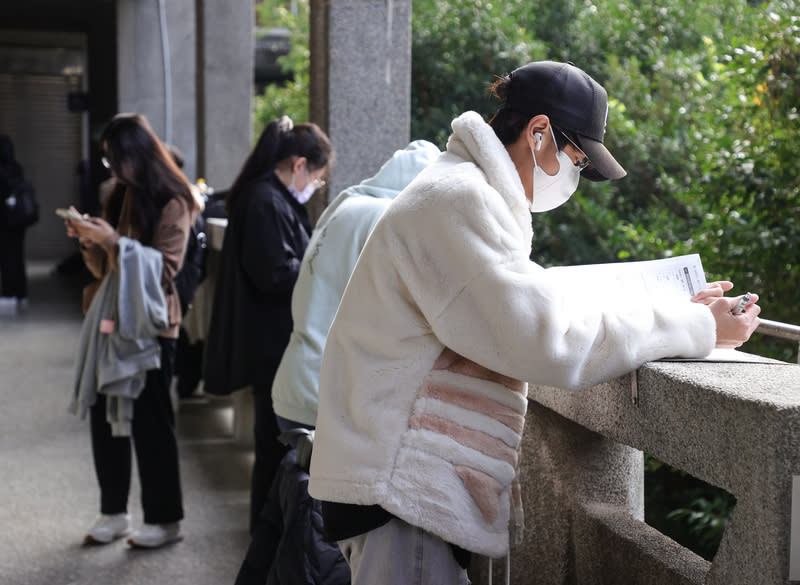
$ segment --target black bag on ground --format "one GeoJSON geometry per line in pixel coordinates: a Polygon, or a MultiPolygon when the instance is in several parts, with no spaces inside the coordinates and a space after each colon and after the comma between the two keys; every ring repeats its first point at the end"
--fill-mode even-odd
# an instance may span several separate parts
{"type": "Polygon", "coordinates": [[[189,308],[197,288],[206,276],[206,262],[207,240],[205,230],[205,219],[202,214],[197,214],[195,221],[190,230],[184,263],[180,270],[175,277],[174,282],[180,302],[182,314],[185,315],[189,308]]]}

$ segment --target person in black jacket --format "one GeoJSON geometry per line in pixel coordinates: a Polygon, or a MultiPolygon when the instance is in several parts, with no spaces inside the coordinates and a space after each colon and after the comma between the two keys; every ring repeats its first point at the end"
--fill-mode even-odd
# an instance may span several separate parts
{"type": "Polygon", "coordinates": [[[15,158],[13,142],[8,135],[0,135],[0,281],[2,285],[2,300],[15,312],[26,308],[28,301],[27,280],[24,257],[24,242],[25,230],[38,219],[38,210],[32,209],[30,213],[22,211],[23,205],[23,192],[28,191],[33,202],[33,187],[24,177],[23,169],[15,158]]]}
{"type": "Polygon", "coordinates": [[[277,439],[279,432],[272,405],[271,394],[272,381],[292,329],[291,296],[311,230],[308,214],[304,206],[314,192],[323,184],[333,157],[333,148],[326,134],[314,123],[294,124],[285,116],[268,124],[226,196],[228,223],[224,238],[208,336],[204,375],[204,391],[222,396],[247,387],[253,388],[255,416],[254,432],[255,452],[251,490],[250,531],[254,529],[285,448],[277,439]]]}

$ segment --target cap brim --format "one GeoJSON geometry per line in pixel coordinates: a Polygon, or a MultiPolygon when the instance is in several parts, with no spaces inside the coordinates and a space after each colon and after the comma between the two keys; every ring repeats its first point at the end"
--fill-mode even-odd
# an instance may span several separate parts
{"type": "Polygon", "coordinates": [[[599,142],[581,135],[579,138],[579,146],[588,157],[592,165],[582,171],[580,175],[589,180],[599,182],[599,181],[614,180],[624,177],[627,173],[623,167],[618,163],[603,144],[599,142]]]}

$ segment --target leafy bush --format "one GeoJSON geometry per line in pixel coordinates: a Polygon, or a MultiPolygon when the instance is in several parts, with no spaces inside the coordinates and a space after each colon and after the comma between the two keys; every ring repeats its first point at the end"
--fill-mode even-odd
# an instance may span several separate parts
{"type": "Polygon", "coordinates": [[[645,519],[647,523],[708,560],[713,560],[736,503],[735,498],[727,492],[710,485],[686,473],[671,467],[648,455],[645,459],[645,519]]]}
{"type": "Polygon", "coordinates": [[[530,31],[520,24],[530,5],[520,0],[507,0],[500,2],[481,0],[464,0],[457,2],[442,0],[415,0],[413,3],[411,137],[431,140],[443,148],[450,133],[450,121],[465,110],[473,110],[486,114],[492,106],[487,90],[492,81],[491,74],[505,74],[534,57],[543,59],[547,51],[544,43],[535,40],[530,31]]]}
{"type": "Polygon", "coordinates": [[[256,4],[257,15],[259,22],[265,25],[277,27],[284,27],[290,31],[290,50],[287,55],[279,57],[277,61],[284,72],[291,74],[291,80],[284,85],[268,85],[262,94],[254,96],[254,140],[257,140],[266,125],[271,121],[285,114],[292,118],[295,123],[307,122],[309,118],[309,89],[310,67],[309,34],[309,0],[296,0],[292,2],[275,0],[256,4]]]}

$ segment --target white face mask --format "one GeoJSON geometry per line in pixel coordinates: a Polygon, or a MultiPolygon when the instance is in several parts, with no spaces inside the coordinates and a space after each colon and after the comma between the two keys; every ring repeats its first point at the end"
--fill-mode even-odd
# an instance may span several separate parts
{"type": "Polygon", "coordinates": [[[287,189],[300,204],[304,204],[310,200],[317,188],[316,183],[310,180],[307,172],[307,179],[308,179],[306,187],[299,191],[295,186],[295,175],[293,173],[291,182],[287,189]]]}
{"type": "MultiPolygon", "coordinates": [[[[533,194],[532,201],[529,206],[531,212],[543,212],[551,210],[565,203],[575,193],[580,177],[580,168],[573,163],[568,155],[561,150],[557,151],[557,161],[559,165],[559,171],[554,175],[549,175],[537,164],[535,151],[532,147],[531,151],[534,159],[533,182],[533,194]]],[[[553,139],[553,143],[556,144],[551,125],[550,130],[553,139]]]]}

